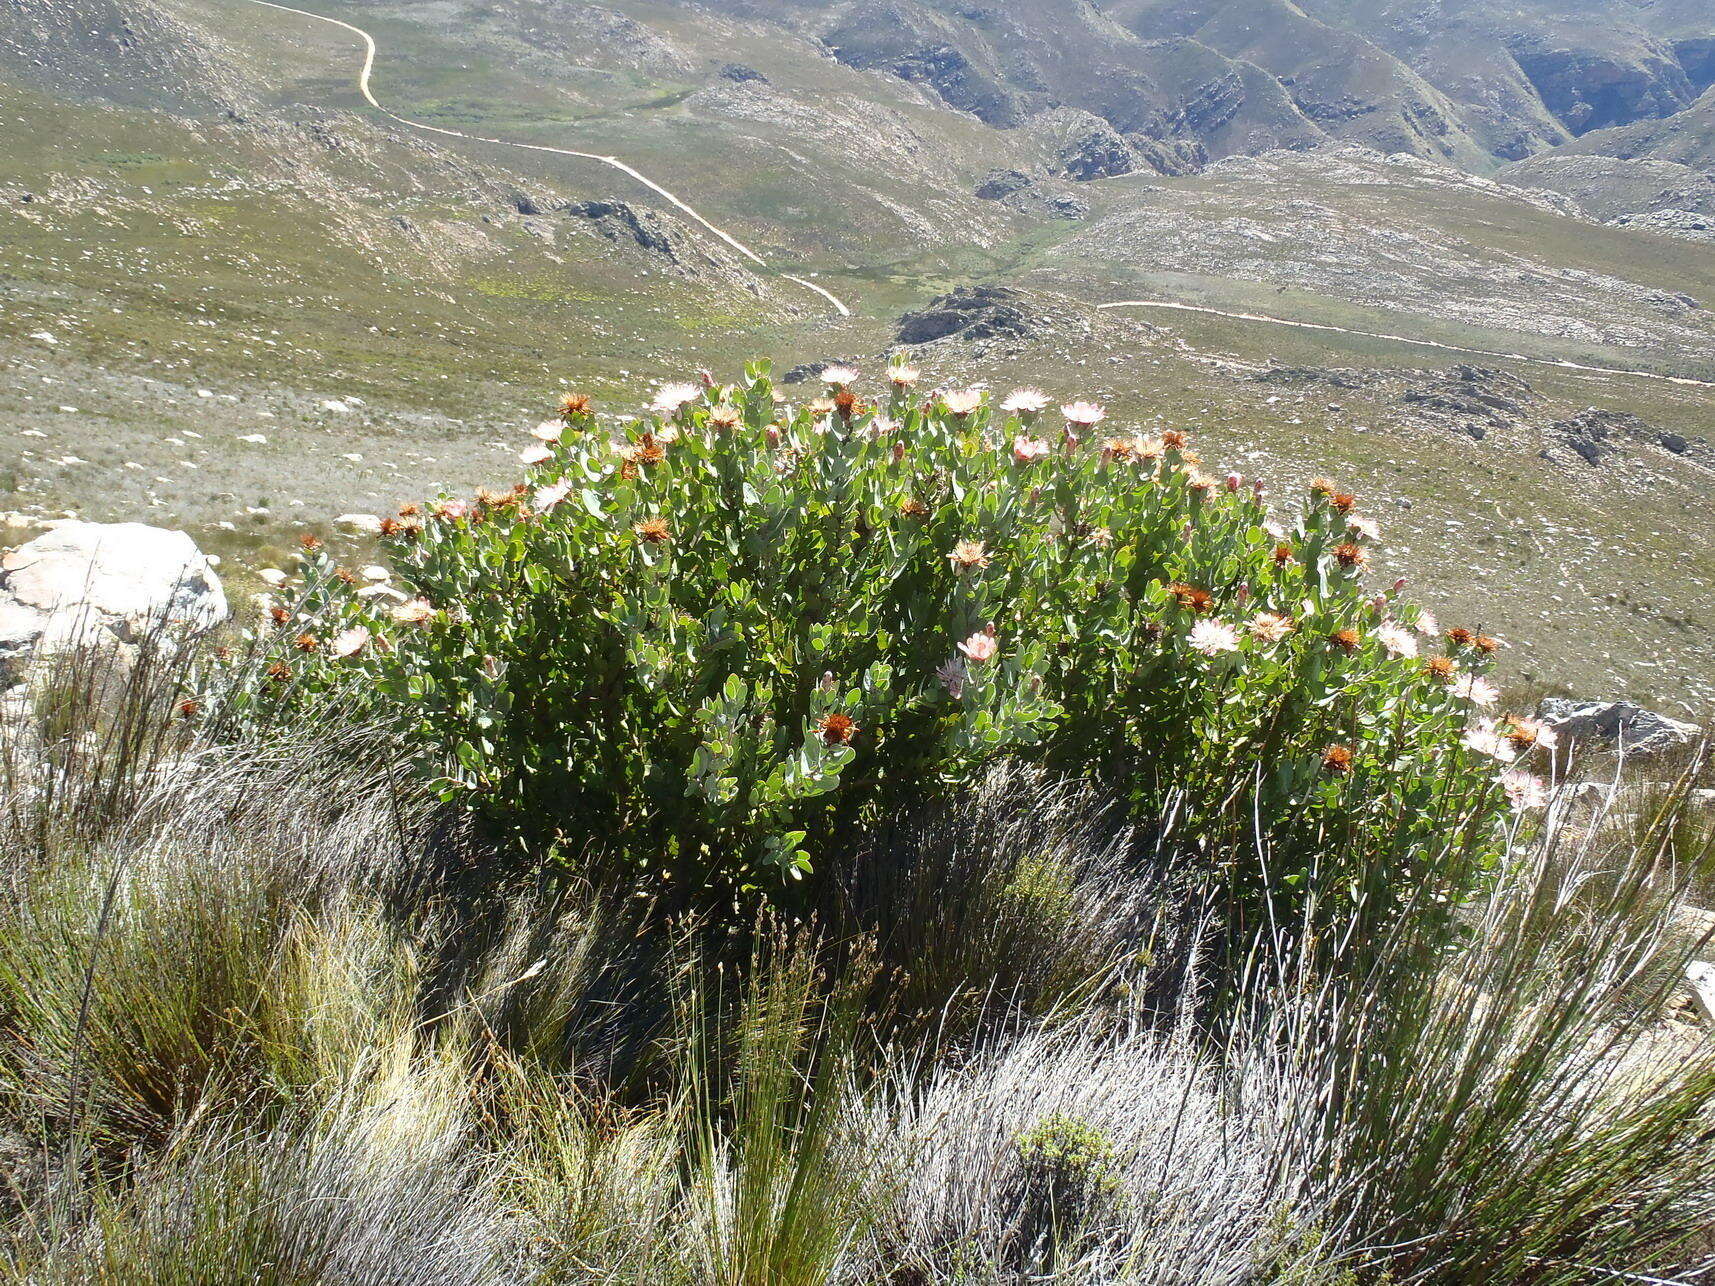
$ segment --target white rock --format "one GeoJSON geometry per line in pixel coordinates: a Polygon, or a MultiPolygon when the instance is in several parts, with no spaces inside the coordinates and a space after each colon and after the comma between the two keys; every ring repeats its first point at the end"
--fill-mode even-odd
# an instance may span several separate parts
{"type": "Polygon", "coordinates": [[[378,565],[370,565],[363,568],[360,574],[366,581],[380,582],[390,580],[392,574],[388,568],[378,565]]]}
{"type": "Polygon", "coordinates": [[[0,680],[16,682],[28,657],[85,645],[128,647],[158,631],[165,637],[188,637],[205,632],[228,618],[228,605],[216,573],[187,534],[137,523],[107,524],[69,521],[57,523],[51,531],[7,553],[0,561],[0,680]]]}
{"type": "Polygon", "coordinates": [[[285,571],[274,568],[265,568],[258,572],[259,579],[268,585],[277,587],[282,584],[288,579],[288,575],[285,571]]]}
{"type": "Polygon", "coordinates": [[[323,410],[336,413],[348,413],[353,409],[340,399],[324,399],[320,405],[323,410]]]}
{"type": "Polygon", "coordinates": [[[29,337],[49,345],[56,345],[58,342],[57,338],[51,333],[45,330],[31,333],[29,337]]]}
{"type": "Polygon", "coordinates": [[[379,533],[381,529],[381,520],[377,515],[357,513],[350,513],[339,516],[335,521],[337,525],[355,531],[367,533],[379,533]]]}
{"type": "Polygon", "coordinates": [[[266,436],[259,433],[247,434],[238,436],[237,441],[259,445],[266,444],[268,440],[266,436]]]}

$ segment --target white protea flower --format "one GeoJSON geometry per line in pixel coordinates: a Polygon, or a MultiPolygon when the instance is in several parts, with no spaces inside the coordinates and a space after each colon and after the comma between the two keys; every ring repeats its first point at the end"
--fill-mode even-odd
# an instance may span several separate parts
{"type": "Polygon", "coordinates": [[[1416,658],[1419,654],[1418,640],[1407,630],[1391,620],[1379,626],[1376,631],[1376,637],[1389,654],[1398,658],[1416,658]]]}
{"type": "Polygon", "coordinates": [[[698,385],[687,383],[671,383],[663,386],[657,391],[650,405],[650,409],[660,415],[675,415],[684,407],[699,400],[703,395],[703,389],[698,385]]]}
{"type": "Polygon", "coordinates": [[[922,375],[918,368],[896,358],[890,365],[887,372],[890,382],[899,389],[907,389],[917,385],[922,375]]]}
{"type": "Polygon", "coordinates": [[[1106,417],[1106,411],[1102,406],[1086,400],[1081,400],[1062,406],[1062,414],[1069,423],[1087,428],[1100,424],[1106,417]]]}
{"type": "Polygon", "coordinates": [[[1281,614],[1269,612],[1259,613],[1250,623],[1249,630],[1253,637],[1262,642],[1273,643],[1282,641],[1297,629],[1297,625],[1291,618],[1281,614]]]}
{"type": "Polygon", "coordinates": [[[1348,515],[1347,520],[1347,527],[1353,533],[1372,542],[1379,539],[1380,533],[1378,524],[1368,517],[1357,515],[1348,515]]]}
{"type": "Polygon", "coordinates": [[[1194,650],[1211,657],[1224,653],[1236,652],[1239,648],[1239,638],[1236,630],[1226,623],[1209,619],[1201,619],[1193,626],[1188,637],[1188,645],[1194,650]]]}
{"type": "Polygon", "coordinates": [[[1493,720],[1481,722],[1467,729],[1462,738],[1462,743],[1467,749],[1502,763],[1511,763],[1517,756],[1511,741],[1499,732],[1493,720]]]}
{"type": "Polygon", "coordinates": [[[554,420],[548,420],[540,423],[531,430],[532,435],[544,442],[558,442],[561,438],[565,427],[562,421],[554,420]]]}
{"type": "Polygon", "coordinates": [[[532,466],[546,462],[554,457],[552,449],[546,443],[537,443],[528,446],[519,452],[519,458],[526,466],[532,466]]]}
{"type": "Polygon", "coordinates": [[[1040,390],[1033,388],[1021,388],[1011,393],[1001,404],[1001,409],[1006,412],[1033,415],[1040,413],[1050,404],[1051,399],[1040,390]]]}
{"type": "Polygon", "coordinates": [[[821,373],[822,380],[831,387],[846,388],[861,378],[857,370],[845,365],[835,364],[824,368],[821,373]]]}
{"type": "Polygon", "coordinates": [[[1480,709],[1492,709],[1499,703],[1499,691],[1495,684],[1484,676],[1467,673],[1459,676],[1452,685],[1455,694],[1467,700],[1480,709]]]}
{"type": "Polygon", "coordinates": [[[349,659],[360,655],[370,644],[372,637],[371,632],[365,627],[357,626],[345,630],[334,637],[329,646],[329,654],[337,659],[349,659]]]}
{"type": "Polygon", "coordinates": [[[567,479],[537,489],[532,499],[532,506],[536,512],[545,513],[551,510],[563,501],[573,488],[573,483],[567,479]]]}
{"type": "Polygon", "coordinates": [[[940,400],[944,409],[953,416],[962,418],[973,413],[982,406],[983,394],[977,389],[966,389],[945,393],[940,400]]]}

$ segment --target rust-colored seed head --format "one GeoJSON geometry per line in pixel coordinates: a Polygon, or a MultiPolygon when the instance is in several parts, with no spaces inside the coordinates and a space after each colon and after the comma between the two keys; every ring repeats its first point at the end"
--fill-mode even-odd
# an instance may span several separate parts
{"type": "Polygon", "coordinates": [[[1357,497],[1351,493],[1337,493],[1329,497],[1330,506],[1342,514],[1347,514],[1355,508],[1357,503],[1357,497]]]}
{"type": "Polygon", "coordinates": [[[300,537],[300,544],[306,552],[315,552],[322,548],[323,541],[312,533],[306,533],[300,537]]]}
{"type": "Polygon", "coordinates": [[[397,513],[399,518],[408,518],[418,516],[421,512],[419,504],[414,503],[406,503],[399,507],[397,513]]]}
{"type": "Polygon", "coordinates": [[[1476,642],[1476,635],[1470,629],[1463,627],[1456,627],[1448,631],[1447,636],[1448,642],[1456,647],[1471,646],[1476,642]]]}
{"type": "Polygon", "coordinates": [[[1189,445],[1190,438],[1185,432],[1174,430],[1168,430],[1162,434],[1162,443],[1164,447],[1176,450],[1182,450],[1189,445]]]}
{"type": "Polygon", "coordinates": [[[665,519],[658,517],[651,517],[634,524],[634,531],[639,538],[647,543],[661,544],[671,540],[671,530],[665,519]]]}
{"type": "Polygon", "coordinates": [[[276,625],[285,625],[291,618],[291,614],[285,606],[275,605],[269,609],[269,616],[276,625]]]}
{"type": "Polygon", "coordinates": [[[298,635],[293,641],[293,646],[303,652],[308,653],[316,651],[320,644],[318,637],[313,633],[306,631],[298,635]]]}
{"type": "Polygon", "coordinates": [[[1492,655],[1500,650],[1502,645],[1499,640],[1487,635],[1478,634],[1473,641],[1473,645],[1481,652],[1492,655]]]}
{"type": "Polygon", "coordinates": [[[1358,630],[1348,627],[1338,631],[1332,636],[1331,641],[1335,647],[1348,654],[1354,653],[1361,647],[1362,637],[1358,630]]]}
{"type": "Polygon", "coordinates": [[[589,412],[592,405],[590,396],[574,392],[564,395],[558,404],[557,411],[560,418],[570,421],[589,412]]]}
{"type": "Polygon", "coordinates": [[[344,567],[335,568],[333,575],[335,579],[348,586],[357,584],[359,579],[355,573],[344,567]]]}
{"type": "Polygon", "coordinates": [[[926,504],[915,498],[909,497],[900,502],[899,511],[905,517],[920,518],[928,516],[930,511],[926,504]]]}
{"type": "Polygon", "coordinates": [[[1344,543],[1336,546],[1333,552],[1338,564],[1347,569],[1361,568],[1368,563],[1368,555],[1362,547],[1353,543],[1344,543]]]}
{"type": "Polygon", "coordinates": [[[181,717],[189,718],[197,714],[200,709],[200,704],[195,698],[186,698],[179,702],[177,708],[178,713],[181,717]]]}
{"type": "Polygon", "coordinates": [[[275,660],[266,667],[265,673],[268,678],[274,681],[279,682],[290,678],[292,672],[289,666],[284,661],[275,660]]]}
{"type": "Polygon", "coordinates": [[[1213,595],[1208,591],[1196,586],[1184,583],[1171,584],[1169,591],[1181,608],[1197,614],[1204,614],[1213,608],[1213,595]]]}
{"type": "Polygon", "coordinates": [[[1277,566],[1283,566],[1294,559],[1294,550],[1288,543],[1278,544],[1273,552],[1273,560],[1277,566]]]}
{"type": "Polygon", "coordinates": [[[859,730],[853,719],[842,712],[832,712],[823,716],[817,725],[819,733],[825,743],[831,745],[849,745],[859,730]]]}
{"type": "Polygon", "coordinates": [[[1430,659],[1426,664],[1425,670],[1429,677],[1444,683],[1451,682],[1457,671],[1457,666],[1451,658],[1443,656],[1439,656],[1430,659]]]}
{"type": "Polygon", "coordinates": [[[381,520],[379,529],[381,534],[391,536],[399,533],[403,528],[403,524],[397,519],[390,517],[381,520]]]}
{"type": "Polygon", "coordinates": [[[1343,745],[1335,744],[1326,747],[1323,756],[1323,767],[1325,771],[1335,775],[1348,775],[1352,772],[1353,760],[1353,753],[1349,747],[1343,745]]]}

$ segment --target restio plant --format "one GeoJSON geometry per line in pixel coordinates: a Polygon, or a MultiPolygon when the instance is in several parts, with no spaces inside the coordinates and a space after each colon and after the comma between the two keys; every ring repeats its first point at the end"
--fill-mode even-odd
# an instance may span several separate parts
{"type": "Polygon", "coordinates": [[[301,596],[276,606],[236,697],[245,719],[292,718],[314,707],[349,707],[391,726],[446,799],[462,801],[502,836],[537,854],[552,851],[679,886],[779,893],[869,821],[924,797],[967,790],[987,763],[1016,754],[1098,783],[1232,884],[1239,906],[1412,890],[1447,873],[1425,868],[1429,851],[1480,864],[1513,802],[1535,804],[1535,779],[1500,772],[1541,736],[1527,721],[1473,723],[1496,699],[1484,672],[1493,641],[1459,630],[1444,640],[1419,609],[1362,583],[1376,532],[1350,496],[1318,481],[1290,526],[1272,521],[1259,486],[1207,474],[1184,433],[1145,436],[1107,424],[1103,408],[1022,389],[996,404],[974,389],[920,393],[918,372],[897,360],[875,394],[852,369],[828,368],[815,395],[793,402],[759,363],[736,386],[704,381],[662,387],[645,416],[604,424],[577,394],[534,431],[517,487],[406,508],[382,524],[392,582],[365,587],[308,537],[301,596]]]}

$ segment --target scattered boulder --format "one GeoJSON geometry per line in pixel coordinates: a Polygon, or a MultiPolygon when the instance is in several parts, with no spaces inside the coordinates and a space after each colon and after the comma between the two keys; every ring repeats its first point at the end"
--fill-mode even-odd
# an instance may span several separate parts
{"type": "Polygon", "coordinates": [[[69,520],[0,558],[0,684],[17,684],[30,657],[87,645],[129,647],[157,632],[195,637],[228,619],[226,595],[211,564],[187,534],[137,523],[101,524],[69,520]]]}
{"type": "Polygon", "coordinates": [[[1600,742],[1628,756],[1650,756],[1695,745],[1704,738],[1703,728],[1653,712],[1626,701],[1583,701],[1566,698],[1548,698],[1541,703],[1538,714],[1542,721],[1558,730],[1563,738],[1586,743],[1600,742]]]}
{"type": "Polygon", "coordinates": [[[973,341],[1004,336],[1017,337],[1029,334],[1037,327],[1025,305],[1025,297],[1018,291],[1007,287],[979,285],[961,287],[932,301],[928,308],[904,314],[899,321],[897,336],[900,343],[919,345],[954,336],[973,341]]]}
{"type": "Polygon", "coordinates": [[[736,83],[757,82],[767,84],[769,79],[762,73],[751,67],[737,63],[730,62],[723,65],[719,70],[719,75],[724,79],[736,83]]]}

